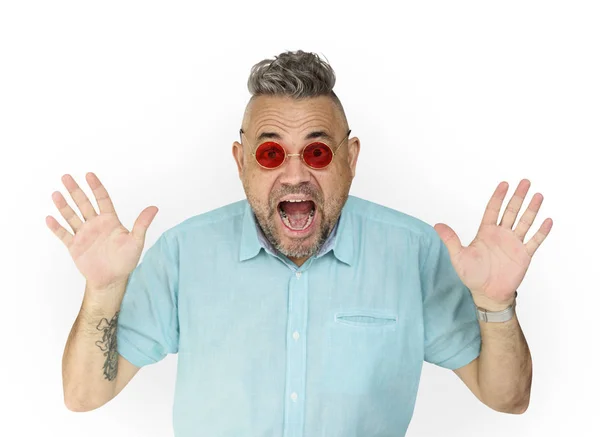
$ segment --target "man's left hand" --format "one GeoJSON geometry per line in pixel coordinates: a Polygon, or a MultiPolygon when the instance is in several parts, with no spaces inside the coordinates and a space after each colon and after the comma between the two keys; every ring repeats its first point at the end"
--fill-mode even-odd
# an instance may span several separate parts
{"type": "Polygon", "coordinates": [[[461,280],[471,291],[475,304],[489,311],[501,311],[513,303],[516,291],[523,279],[534,254],[550,232],[553,222],[551,218],[546,218],[536,233],[524,244],[524,239],[532,224],[543,202],[542,193],[536,193],[513,230],[513,226],[530,186],[530,180],[522,179],[507,206],[499,225],[498,219],[501,208],[509,187],[508,182],[502,182],[498,185],[487,206],[477,235],[468,247],[463,247],[457,234],[447,225],[440,223],[433,226],[448,249],[452,264],[461,280]]]}

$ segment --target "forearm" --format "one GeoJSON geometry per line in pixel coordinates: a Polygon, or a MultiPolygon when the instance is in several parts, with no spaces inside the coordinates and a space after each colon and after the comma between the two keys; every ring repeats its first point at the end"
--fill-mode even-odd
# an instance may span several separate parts
{"type": "Polygon", "coordinates": [[[65,347],[62,364],[63,386],[65,403],[70,410],[77,411],[87,411],[103,405],[115,396],[118,358],[116,334],[118,315],[126,284],[122,284],[111,289],[91,292],[87,287],[79,314],[73,325],[65,347]]]}
{"type": "Polygon", "coordinates": [[[509,413],[523,413],[528,407],[532,376],[532,363],[529,349],[515,313],[512,319],[506,322],[498,323],[492,323],[480,322],[482,344],[478,367],[478,384],[482,401],[492,408],[509,413]]]}

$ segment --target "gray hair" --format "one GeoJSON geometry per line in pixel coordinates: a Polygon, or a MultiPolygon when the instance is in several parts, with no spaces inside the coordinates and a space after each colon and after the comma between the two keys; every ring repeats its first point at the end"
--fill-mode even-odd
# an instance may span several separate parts
{"type": "Polygon", "coordinates": [[[262,95],[283,95],[295,98],[313,97],[331,94],[336,81],[335,72],[327,62],[323,60],[316,54],[299,50],[295,52],[290,51],[282,53],[274,59],[266,59],[259,62],[252,67],[248,82],[248,89],[253,96],[262,95]]]}
{"type": "Polygon", "coordinates": [[[299,50],[284,52],[272,59],[266,59],[259,62],[252,67],[248,82],[248,90],[253,97],[264,95],[274,95],[287,96],[299,99],[326,95],[331,97],[341,111],[344,122],[347,126],[345,112],[339,99],[333,90],[336,80],[335,72],[326,60],[321,59],[317,54],[299,50]]]}

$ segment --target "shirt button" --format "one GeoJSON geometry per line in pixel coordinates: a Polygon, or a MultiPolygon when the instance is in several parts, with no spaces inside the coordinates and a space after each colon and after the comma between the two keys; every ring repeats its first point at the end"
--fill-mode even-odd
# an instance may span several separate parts
{"type": "Polygon", "coordinates": [[[297,393],[295,392],[294,392],[290,395],[290,399],[291,398],[293,402],[296,402],[298,397],[297,393]]]}
{"type": "Polygon", "coordinates": [[[296,330],[293,334],[293,339],[297,341],[299,339],[300,335],[296,330]]]}
{"type": "Polygon", "coordinates": [[[296,277],[299,279],[300,278],[302,273],[300,272],[296,272],[296,277]]]}

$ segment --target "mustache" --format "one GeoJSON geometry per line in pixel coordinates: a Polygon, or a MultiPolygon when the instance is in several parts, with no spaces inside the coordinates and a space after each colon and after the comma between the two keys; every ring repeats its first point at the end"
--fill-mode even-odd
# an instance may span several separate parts
{"type": "Polygon", "coordinates": [[[304,183],[296,185],[284,185],[271,192],[269,199],[270,214],[274,214],[281,198],[288,195],[297,194],[306,195],[311,197],[315,203],[315,207],[322,209],[323,207],[323,197],[319,189],[308,183],[304,183]]]}

